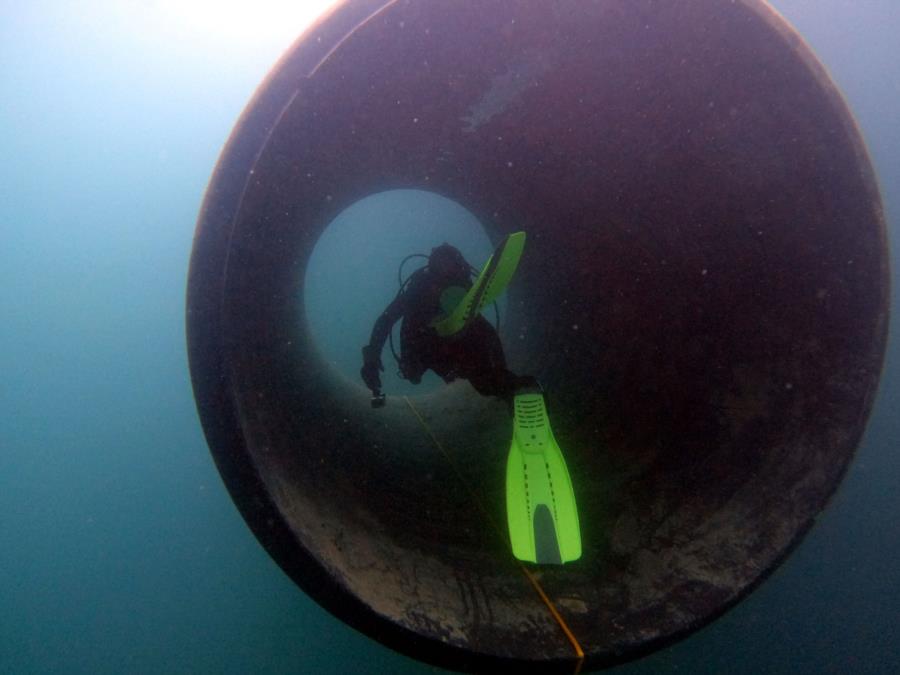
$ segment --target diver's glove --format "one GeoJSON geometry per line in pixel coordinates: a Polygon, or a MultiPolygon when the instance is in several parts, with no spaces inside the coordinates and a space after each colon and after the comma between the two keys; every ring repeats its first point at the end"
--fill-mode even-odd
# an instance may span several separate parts
{"type": "Polygon", "coordinates": [[[369,344],[362,348],[363,366],[360,371],[361,378],[369,389],[375,394],[380,393],[382,384],[379,375],[379,371],[383,372],[384,368],[378,351],[369,344]]]}

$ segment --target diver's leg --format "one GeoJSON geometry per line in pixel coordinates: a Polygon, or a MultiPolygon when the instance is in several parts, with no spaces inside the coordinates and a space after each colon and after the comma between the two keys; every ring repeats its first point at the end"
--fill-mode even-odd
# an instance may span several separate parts
{"type": "Polygon", "coordinates": [[[419,384],[426,368],[416,361],[402,356],[400,363],[400,375],[405,379],[413,384],[419,384]]]}
{"type": "Polygon", "coordinates": [[[518,389],[535,384],[535,379],[530,376],[519,376],[508,369],[500,339],[492,325],[482,317],[478,317],[466,330],[465,335],[461,336],[456,351],[458,366],[458,375],[467,379],[480,394],[487,396],[496,396],[511,402],[513,396],[518,389]]]}
{"type": "Polygon", "coordinates": [[[400,356],[399,361],[400,375],[413,384],[419,384],[423,375],[431,366],[435,349],[434,338],[422,327],[411,325],[404,319],[400,334],[400,356]]]}

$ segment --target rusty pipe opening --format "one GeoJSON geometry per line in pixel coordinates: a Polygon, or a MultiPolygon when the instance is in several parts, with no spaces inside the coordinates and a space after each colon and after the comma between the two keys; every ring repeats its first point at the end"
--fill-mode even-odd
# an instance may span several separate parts
{"type": "Polygon", "coordinates": [[[616,664],[668,644],[713,620],[763,580],[799,541],[838,486],[860,438],[877,389],[886,338],[889,287],[886,233],[877,186],[862,139],[838,90],[800,37],[762,1],[670,3],[637,0],[461,3],[450,0],[347,1],[302,36],[271,72],[240,119],[215,170],[199,217],[188,286],[187,319],[191,374],[204,431],[224,481],[250,527],[287,574],[329,611],[383,643],[433,664],[473,671],[513,665],[521,670],[571,672],[578,654],[504,542],[503,466],[511,430],[503,404],[479,398],[464,381],[414,399],[415,413],[400,398],[374,411],[362,386],[334,374],[309,336],[301,285],[316,240],[338,213],[360,199],[389,189],[427,190],[452,200],[473,213],[493,239],[522,228],[530,239],[510,296],[503,336],[511,366],[540,377],[576,489],[585,550],[578,563],[530,570],[584,652],[586,669],[616,664]]]}

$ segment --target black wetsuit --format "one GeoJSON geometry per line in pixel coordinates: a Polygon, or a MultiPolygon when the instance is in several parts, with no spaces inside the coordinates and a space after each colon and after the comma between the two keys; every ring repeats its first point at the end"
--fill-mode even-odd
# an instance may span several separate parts
{"type": "Polygon", "coordinates": [[[458,378],[467,379],[481,395],[510,398],[518,387],[534,380],[516,375],[507,369],[502,345],[495,329],[483,316],[477,316],[460,332],[448,337],[440,337],[430,323],[441,313],[440,300],[442,291],[449,286],[461,286],[467,289],[471,286],[470,278],[439,279],[426,267],[415,272],[404,289],[384,311],[374,325],[369,344],[375,354],[380,353],[394,323],[401,318],[401,375],[414,383],[418,383],[426,370],[431,369],[448,382],[458,378]]]}

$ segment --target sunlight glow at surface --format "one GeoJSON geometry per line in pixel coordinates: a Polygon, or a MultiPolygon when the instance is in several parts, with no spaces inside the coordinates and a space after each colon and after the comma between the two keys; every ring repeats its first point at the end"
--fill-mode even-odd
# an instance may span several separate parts
{"type": "Polygon", "coordinates": [[[245,43],[278,43],[288,45],[319,17],[327,13],[340,0],[159,0],[157,9],[176,29],[197,35],[202,38],[245,43]]]}

